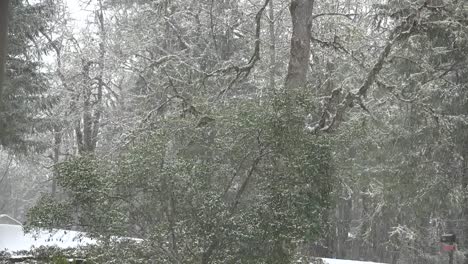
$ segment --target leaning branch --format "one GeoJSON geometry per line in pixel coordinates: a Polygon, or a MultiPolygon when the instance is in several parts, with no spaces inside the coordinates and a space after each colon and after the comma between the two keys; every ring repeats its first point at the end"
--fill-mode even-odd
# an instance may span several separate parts
{"type": "Polygon", "coordinates": [[[327,102],[322,113],[321,118],[317,124],[312,129],[313,132],[321,131],[324,132],[330,131],[337,123],[341,119],[348,108],[352,108],[355,104],[359,105],[364,111],[369,112],[367,108],[364,106],[363,99],[372,85],[375,81],[377,76],[381,71],[386,59],[389,55],[397,39],[401,39],[401,34],[395,34],[397,29],[396,29],[391,33],[390,40],[386,44],[378,59],[365,78],[357,93],[348,92],[337,106],[334,114],[327,120],[327,113],[331,107],[331,102],[340,95],[341,91],[335,91],[327,102]]]}
{"type": "Polygon", "coordinates": [[[312,36],[311,37],[311,42],[316,43],[321,46],[326,48],[330,48],[336,51],[343,53],[348,56],[354,61],[355,61],[360,68],[366,69],[366,68],[362,61],[355,56],[352,51],[350,51],[339,42],[335,39],[332,41],[327,41],[316,38],[312,36]]]}
{"type": "Polygon", "coordinates": [[[349,14],[339,13],[334,12],[330,12],[328,13],[323,13],[317,14],[312,16],[312,19],[314,19],[325,16],[341,16],[349,19],[353,19],[351,18],[358,15],[353,13],[349,14]]]}
{"type": "MultiPolygon", "coordinates": [[[[326,102],[320,119],[315,126],[311,128],[311,132],[324,131],[330,131],[342,118],[347,109],[351,108],[355,105],[360,106],[365,111],[369,113],[369,111],[364,104],[363,100],[366,96],[369,89],[376,81],[378,74],[382,71],[385,61],[390,54],[393,47],[396,43],[407,38],[414,33],[415,27],[418,23],[417,18],[418,14],[412,14],[406,17],[402,23],[391,31],[387,42],[374,65],[368,73],[362,84],[356,93],[349,91],[337,106],[334,115],[327,114],[332,107],[332,102],[341,95],[341,90],[335,91],[326,102]]],[[[427,7],[427,1],[415,11],[418,13],[427,7]]]]}

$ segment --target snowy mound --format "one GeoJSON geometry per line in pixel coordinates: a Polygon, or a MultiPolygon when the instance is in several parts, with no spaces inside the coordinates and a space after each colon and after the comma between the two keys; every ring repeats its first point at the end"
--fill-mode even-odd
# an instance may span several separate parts
{"type": "Polygon", "coordinates": [[[65,249],[66,248],[77,248],[92,244],[96,244],[95,240],[85,237],[83,233],[74,231],[62,230],[49,231],[43,230],[38,232],[24,233],[22,225],[0,224],[0,251],[4,250],[8,252],[12,252],[24,250],[29,250],[43,246],[54,246],[65,249]]]}

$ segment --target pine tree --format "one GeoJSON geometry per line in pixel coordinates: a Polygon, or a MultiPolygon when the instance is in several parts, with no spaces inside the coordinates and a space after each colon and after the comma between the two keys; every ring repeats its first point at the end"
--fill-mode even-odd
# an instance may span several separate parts
{"type": "Polygon", "coordinates": [[[47,47],[41,42],[40,31],[47,31],[48,23],[53,17],[54,9],[54,3],[50,1],[31,5],[24,1],[11,1],[11,8],[9,14],[8,41],[7,54],[5,63],[6,77],[3,86],[0,108],[0,145],[23,151],[30,147],[40,147],[34,142],[28,140],[27,135],[37,132],[40,128],[39,124],[44,115],[40,112],[50,108],[54,100],[45,94],[49,86],[42,64],[42,60],[47,51],[47,47]]]}

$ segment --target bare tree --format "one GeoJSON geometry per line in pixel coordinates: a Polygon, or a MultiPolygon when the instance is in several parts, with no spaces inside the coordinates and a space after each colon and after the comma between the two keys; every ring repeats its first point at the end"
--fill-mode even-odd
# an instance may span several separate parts
{"type": "Polygon", "coordinates": [[[99,33],[99,45],[97,61],[91,60],[85,61],[85,62],[82,68],[82,74],[85,86],[83,93],[83,109],[82,120],[78,120],[75,127],[76,138],[79,152],[82,153],[93,153],[97,146],[97,141],[101,124],[101,119],[103,107],[102,103],[103,97],[103,91],[105,84],[104,80],[106,47],[106,31],[104,17],[103,6],[102,1],[98,1],[98,8],[95,12],[95,18],[98,25],[99,33]],[[91,75],[92,66],[97,65],[97,76],[93,78],[91,75]]]}

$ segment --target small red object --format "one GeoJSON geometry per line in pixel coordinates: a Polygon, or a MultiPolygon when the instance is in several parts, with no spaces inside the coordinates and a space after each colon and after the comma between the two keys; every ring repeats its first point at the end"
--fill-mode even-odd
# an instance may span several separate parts
{"type": "Polygon", "coordinates": [[[443,244],[442,246],[442,250],[446,252],[455,251],[456,251],[456,245],[443,244]]]}

